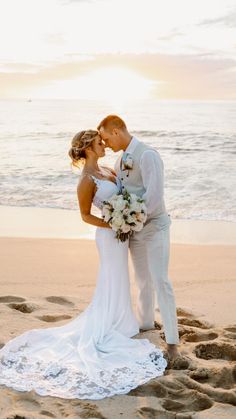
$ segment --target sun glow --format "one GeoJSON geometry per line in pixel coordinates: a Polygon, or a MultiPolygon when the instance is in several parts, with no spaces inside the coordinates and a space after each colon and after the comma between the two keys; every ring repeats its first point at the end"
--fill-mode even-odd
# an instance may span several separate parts
{"type": "Polygon", "coordinates": [[[0,98],[38,98],[93,99],[124,104],[132,97],[134,101],[152,97],[168,99],[218,99],[235,99],[235,90],[231,87],[235,85],[235,44],[236,34],[235,17],[236,9],[235,0],[200,0],[196,1],[184,0],[138,0],[39,0],[0,0],[1,10],[0,39],[5,41],[0,43],[0,98]]]}
{"type": "Polygon", "coordinates": [[[85,76],[81,76],[75,79],[67,80],[55,81],[45,88],[35,92],[34,96],[41,98],[51,98],[49,97],[68,99],[89,99],[102,100],[111,103],[117,103],[126,102],[130,100],[144,99],[150,97],[153,85],[153,83],[130,70],[124,68],[114,67],[105,67],[90,72],[85,76]]]}

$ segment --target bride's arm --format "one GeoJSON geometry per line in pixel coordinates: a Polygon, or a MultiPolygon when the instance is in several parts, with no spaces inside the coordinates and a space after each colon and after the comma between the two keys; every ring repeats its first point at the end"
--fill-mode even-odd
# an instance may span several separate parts
{"type": "Polygon", "coordinates": [[[82,219],[87,223],[99,227],[107,228],[111,228],[108,223],[104,222],[103,219],[100,218],[91,214],[91,208],[93,199],[95,192],[96,187],[93,181],[90,177],[86,176],[84,177],[83,177],[78,185],[77,189],[77,193],[79,204],[82,219]]]}

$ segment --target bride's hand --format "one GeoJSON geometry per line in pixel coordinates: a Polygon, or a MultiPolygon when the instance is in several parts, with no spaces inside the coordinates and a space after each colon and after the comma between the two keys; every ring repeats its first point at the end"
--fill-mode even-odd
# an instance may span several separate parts
{"type": "Polygon", "coordinates": [[[104,221],[103,221],[105,229],[106,228],[112,229],[112,228],[109,223],[108,223],[104,221]]]}

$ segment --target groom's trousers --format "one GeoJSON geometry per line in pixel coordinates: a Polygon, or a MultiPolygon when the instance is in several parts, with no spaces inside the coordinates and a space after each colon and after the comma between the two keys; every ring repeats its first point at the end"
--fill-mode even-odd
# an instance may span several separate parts
{"type": "Polygon", "coordinates": [[[169,344],[178,344],[179,340],[175,299],[171,282],[168,276],[169,252],[170,247],[169,224],[162,229],[156,224],[156,220],[150,220],[143,228],[140,232],[136,232],[130,239],[130,250],[133,263],[138,290],[137,312],[140,328],[147,329],[152,328],[154,323],[154,309],[155,291],[157,294],[157,300],[164,329],[166,342],[169,344]]]}

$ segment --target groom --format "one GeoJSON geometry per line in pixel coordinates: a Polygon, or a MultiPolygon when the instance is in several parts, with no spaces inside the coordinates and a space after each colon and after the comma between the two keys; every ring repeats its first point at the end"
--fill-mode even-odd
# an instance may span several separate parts
{"type": "Polygon", "coordinates": [[[106,146],[116,152],[123,149],[123,153],[118,159],[114,167],[122,188],[143,198],[146,202],[148,217],[142,231],[134,233],[130,240],[130,251],[134,266],[138,292],[137,311],[140,328],[147,330],[154,328],[154,288],[157,294],[157,298],[164,329],[169,359],[175,359],[178,355],[177,345],[179,341],[175,301],[172,286],[168,276],[169,250],[169,233],[170,217],[166,211],[164,200],[164,194],[163,163],[158,152],[133,136],[128,131],[125,123],[119,116],[110,115],[101,121],[97,128],[106,146]]]}

